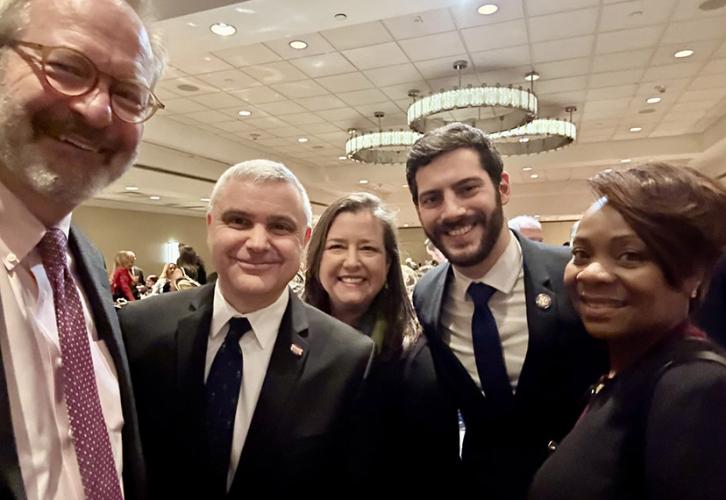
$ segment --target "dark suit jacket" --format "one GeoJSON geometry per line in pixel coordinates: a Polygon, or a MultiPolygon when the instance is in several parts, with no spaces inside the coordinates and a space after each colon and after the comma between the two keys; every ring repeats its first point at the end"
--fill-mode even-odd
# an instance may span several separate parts
{"type": "MultiPolygon", "coordinates": [[[[342,475],[351,414],[373,353],[372,341],[331,317],[305,304],[291,292],[289,305],[283,317],[260,395],[228,498],[240,498],[255,491],[276,494],[304,491],[317,492],[337,487],[342,475]],[[295,356],[289,349],[293,343],[303,348],[302,357],[295,356]]],[[[190,290],[168,294],[129,305],[120,314],[135,388],[137,392],[142,440],[146,450],[150,481],[154,498],[209,498],[209,490],[203,477],[203,416],[205,356],[213,307],[214,284],[190,290]]]]}
{"type": "MultiPolygon", "coordinates": [[[[132,390],[128,364],[122,342],[118,320],[111,296],[107,274],[102,256],[81,233],[72,226],[69,235],[69,247],[77,266],[82,286],[89,300],[93,317],[99,338],[104,341],[112,357],[117,374],[120,390],[124,424],[122,435],[123,443],[123,482],[126,500],[146,498],[145,469],[141,448],[134,396],[132,390]]],[[[13,432],[4,370],[0,357],[0,499],[26,499],[13,432]]]]}
{"type": "Polygon", "coordinates": [[[513,409],[505,412],[491,405],[442,338],[440,327],[440,316],[449,281],[454,277],[449,263],[438,266],[423,277],[414,291],[414,303],[424,334],[405,359],[398,376],[400,384],[383,404],[393,408],[388,416],[388,432],[396,436],[396,448],[388,455],[402,467],[411,471],[399,476],[409,476],[422,467],[431,472],[421,486],[428,491],[478,491],[483,497],[493,500],[523,498],[534,472],[547,456],[549,441],[559,441],[574,424],[588,388],[608,367],[605,349],[585,333],[563,290],[562,275],[569,253],[564,249],[542,245],[519,237],[523,255],[529,341],[525,362],[519,380],[513,409]],[[457,409],[461,412],[467,425],[461,460],[459,456],[459,431],[457,409]],[[536,306],[536,297],[543,294],[552,299],[548,308],[536,306]]]}
{"type": "Polygon", "coordinates": [[[708,291],[696,315],[696,322],[709,336],[714,341],[723,348],[726,348],[726,253],[723,253],[714,270],[708,291]]]}

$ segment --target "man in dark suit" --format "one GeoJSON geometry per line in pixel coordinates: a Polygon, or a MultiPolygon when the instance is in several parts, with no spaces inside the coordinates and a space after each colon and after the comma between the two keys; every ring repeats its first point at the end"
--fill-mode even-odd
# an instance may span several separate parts
{"type": "Polygon", "coordinates": [[[303,491],[334,492],[342,483],[352,411],[373,353],[372,341],[344,324],[300,301],[287,287],[299,267],[303,249],[310,235],[312,211],[304,188],[286,166],[265,160],[254,160],[231,167],[219,179],[212,192],[207,219],[208,241],[218,276],[216,284],[145,300],[125,308],[120,315],[138,402],[141,431],[154,498],[242,498],[260,490],[272,496],[303,491]]]}
{"type": "Polygon", "coordinates": [[[109,0],[34,0],[2,2],[0,36],[0,261],[0,458],[0,498],[26,499],[73,498],[135,499],[144,497],[144,468],[128,365],[101,255],[71,225],[71,210],[122,175],[133,164],[145,122],[159,106],[151,91],[164,65],[155,41],[151,41],[144,21],[139,16],[144,2],[127,3],[109,0]]]}
{"type": "Polygon", "coordinates": [[[414,292],[414,303],[424,335],[411,352],[405,366],[397,406],[398,421],[391,424],[398,436],[399,464],[422,463],[433,472],[424,487],[431,490],[474,491],[489,499],[523,499],[535,470],[576,421],[588,387],[607,367],[605,351],[586,335],[562,288],[562,275],[569,254],[563,249],[532,242],[506,228],[502,207],[510,198],[509,178],[495,149],[482,131],[457,122],[428,133],[413,146],[407,162],[407,178],[424,232],[449,260],[422,277],[414,292]]]}

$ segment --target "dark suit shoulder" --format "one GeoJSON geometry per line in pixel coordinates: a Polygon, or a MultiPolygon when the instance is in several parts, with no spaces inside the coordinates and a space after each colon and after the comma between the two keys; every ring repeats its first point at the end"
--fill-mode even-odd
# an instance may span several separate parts
{"type": "Polygon", "coordinates": [[[373,347],[372,340],[350,326],[306,303],[302,303],[309,325],[309,333],[320,338],[325,342],[330,342],[330,347],[342,351],[356,353],[369,353],[373,347]]]}

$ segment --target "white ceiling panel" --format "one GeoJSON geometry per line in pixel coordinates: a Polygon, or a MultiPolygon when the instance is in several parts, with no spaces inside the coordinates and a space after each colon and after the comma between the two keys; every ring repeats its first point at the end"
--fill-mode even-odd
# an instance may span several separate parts
{"type": "Polygon", "coordinates": [[[513,21],[461,30],[467,49],[471,52],[475,52],[525,44],[528,43],[526,25],[524,20],[513,21]]]}
{"type": "Polygon", "coordinates": [[[537,82],[536,88],[539,92],[546,93],[551,93],[574,90],[582,90],[586,88],[587,78],[583,76],[578,77],[573,77],[549,80],[541,80],[537,82]]]}
{"type": "Polygon", "coordinates": [[[643,75],[643,81],[657,81],[674,79],[680,77],[690,77],[696,75],[701,67],[701,63],[690,63],[683,62],[662,66],[649,67],[643,75]]]}
{"type": "Polygon", "coordinates": [[[578,58],[538,64],[536,68],[537,72],[544,78],[558,78],[583,75],[587,74],[589,70],[590,59],[585,57],[581,58],[578,58]]]}
{"type": "Polygon", "coordinates": [[[565,12],[599,5],[599,0],[564,0],[555,2],[551,1],[533,0],[526,0],[527,11],[530,16],[538,16],[560,12],[565,12]]]}
{"type": "Polygon", "coordinates": [[[451,31],[413,39],[399,41],[398,43],[410,60],[415,61],[422,61],[461,54],[466,50],[457,31],[451,31]]]}
{"type": "Polygon", "coordinates": [[[598,36],[595,50],[597,54],[626,51],[651,47],[655,47],[663,31],[663,26],[648,26],[646,27],[623,30],[599,34],[598,36]]]}
{"type": "Polygon", "coordinates": [[[590,88],[608,87],[638,83],[643,75],[643,69],[631,69],[629,70],[625,70],[613,72],[591,74],[589,84],[590,88]]]}
{"type": "Polygon", "coordinates": [[[282,116],[289,114],[295,114],[305,112],[306,109],[292,101],[285,100],[283,101],[271,102],[257,105],[258,108],[271,115],[282,116]]]}
{"type": "Polygon", "coordinates": [[[405,63],[409,60],[396,43],[391,42],[383,44],[346,50],[341,53],[359,69],[362,70],[405,63]]]}
{"type": "Polygon", "coordinates": [[[347,92],[372,88],[373,84],[360,72],[346,74],[327,77],[317,79],[318,83],[330,91],[335,93],[342,92],[347,92]]]}
{"type": "Polygon", "coordinates": [[[534,63],[562,60],[590,56],[595,36],[586,36],[567,39],[539,43],[532,46],[533,56],[534,63]]]}
{"type": "Polygon", "coordinates": [[[238,67],[268,63],[281,60],[280,56],[275,53],[267,47],[262,44],[255,44],[243,46],[217,51],[213,54],[235,67],[238,67]]]}
{"type": "Polygon", "coordinates": [[[311,112],[303,112],[305,113],[293,114],[285,116],[284,120],[288,123],[292,125],[299,126],[316,123],[320,123],[326,120],[311,112]]]}
{"type": "Polygon", "coordinates": [[[476,67],[480,71],[495,69],[505,67],[522,66],[531,64],[529,45],[521,45],[515,47],[503,48],[487,51],[475,52],[471,53],[471,61],[476,67]]]}
{"type": "Polygon", "coordinates": [[[523,18],[524,14],[522,0],[508,0],[505,2],[496,2],[499,8],[496,15],[482,15],[478,14],[477,10],[479,6],[487,2],[476,2],[469,0],[464,0],[458,5],[455,4],[450,7],[456,26],[460,29],[478,26],[491,25],[500,23],[507,21],[523,18]]]}
{"type": "Polygon", "coordinates": [[[242,100],[255,105],[263,103],[278,101],[286,99],[280,94],[269,87],[262,86],[260,87],[256,87],[245,89],[239,91],[229,92],[234,96],[238,97],[242,100]]]}
{"type": "Polygon", "coordinates": [[[592,71],[597,73],[644,67],[648,65],[654,51],[653,49],[642,49],[623,52],[604,54],[599,54],[594,57],[592,71]]]}
{"type": "Polygon", "coordinates": [[[365,89],[367,90],[362,90],[344,93],[338,93],[338,97],[350,106],[354,106],[373,103],[388,101],[387,97],[384,93],[377,89],[365,89]]]}
{"type": "Polygon", "coordinates": [[[538,42],[550,40],[574,37],[588,34],[594,31],[596,26],[598,12],[598,8],[591,8],[529,18],[529,37],[532,42],[538,42]]]}
{"type": "MultiPolygon", "coordinates": [[[[464,60],[468,62],[468,57],[464,54],[456,54],[458,55],[438,59],[418,62],[415,65],[421,75],[428,80],[455,75],[459,74],[453,67],[453,62],[460,60],[464,60]]],[[[473,67],[470,63],[467,68],[460,73],[463,75],[473,75],[474,73],[473,67]]]]}
{"type": "Polygon", "coordinates": [[[418,71],[414,65],[409,63],[363,71],[369,80],[379,87],[385,87],[422,79],[422,75],[418,71]]]}
{"type": "Polygon", "coordinates": [[[439,9],[421,13],[393,18],[382,21],[390,33],[397,39],[403,39],[414,38],[437,33],[456,30],[456,27],[448,9],[439,9]]]}
{"type": "Polygon", "coordinates": [[[628,85],[622,85],[589,89],[587,92],[587,100],[596,100],[615,99],[632,97],[636,93],[637,85],[635,84],[628,85]]]}
{"type": "Polygon", "coordinates": [[[210,109],[215,109],[228,108],[234,106],[241,106],[245,103],[238,98],[229,94],[219,92],[221,93],[208,94],[197,96],[190,99],[210,109]]]}
{"type": "Polygon", "coordinates": [[[689,43],[687,48],[694,51],[693,55],[684,59],[678,59],[674,57],[675,53],[684,48],[683,44],[676,44],[662,45],[657,49],[651,62],[652,65],[664,65],[682,62],[687,62],[691,63],[707,61],[718,46],[718,40],[710,40],[706,41],[702,41],[689,43]]]}
{"type": "Polygon", "coordinates": [[[191,98],[180,98],[176,99],[170,99],[165,101],[164,103],[166,107],[164,112],[171,114],[180,114],[207,110],[204,106],[196,102],[191,98]]]}
{"type": "Polygon", "coordinates": [[[632,28],[650,25],[661,24],[667,22],[669,15],[672,10],[676,0],[637,0],[635,1],[627,1],[609,5],[605,5],[602,9],[600,24],[600,31],[611,31],[620,30],[624,28],[632,28]]]}
{"type": "Polygon", "coordinates": [[[333,95],[327,95],[301,99],[297,99],[297,103],[301,105],[305,108],[311,111],[316,111],[340,108],[345,106],[345,103],[337,97],[333,95]]]}
{"type": "Polygon", "coordinates": [[[392,37],[381,22],[372,22],[370,23],[359,24],[323,31],[322,35],[339,51],[379,44],[390,41],[392,37]]]}
{"type": "Polygon", "coordinates": [[[277,84],[271,86],[274,90],[287,97],[292,99],[319,96],[328,94],[327,90],[312,80],[303,80],[299,81],[277,84]]]}
{"type": "Polygon", "coordinates": [[[200,80],[221,90],[226,91],[232,91],[262,85],[262,84],[243,72],[237,69],[230,70],[203,74],[197,76],[200,80]]]}
{"type": "Polygon", "coordinates": [[[271,84],[302,80],[307,79],[306,75],[286,61],[280,61],[261,65],[247,66],[242,68],[243,71],[257,80],[269,85],[271,84]]]}
{"type": "Polygon", "coordinates": [[[347,73],[355,71],[355,67],[346,59],[340,54],[335,51],[330,53],[307,57],[299,58],[291,61],[292,64],[312,78],[316,78],[338,74],[347,73]]]}
{"type": "Polygon", "coordinates": [[[668,44],[688,43],[703,40],[720,39],[724,39],[724,19],[719,17],[710,18],[691,21],[673,23],[668,27],[663,36],[661,43],[668,44]]]}

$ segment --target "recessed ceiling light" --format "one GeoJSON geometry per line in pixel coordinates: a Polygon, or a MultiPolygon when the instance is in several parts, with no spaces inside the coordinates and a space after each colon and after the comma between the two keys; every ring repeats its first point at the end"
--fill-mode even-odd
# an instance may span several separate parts
{"type": "Polygon", "coordinates": [[[523,137],[519,139],[520,144],[521,143],[525,143],[529,142],[530,139],[526,137],[523,137]]]}
{"type": "Polygon", "coordinates": [[[527,81],[536,81],[540,79],[540,74],[535,71],[530,71],[524,75],[524,79],[527,81]]]}
{"type": "Polygon", "coordinates": [[[694,51],[690,49],[684,49],[686,50],[681,50],[674,53],[674,57],[677,58],[685,58],[689,57],[694,54],[694,51]]]}
{"type": "Polygon", "coordinates": [[[609,173],[614,171],[613,170],[612,168],[608,168],[604,170],[605,173],[609,173]]]}
{"type": "Polygon", "coordinates": [[[202,59],[206,62],[211,62],[212,60],[212,58],[208,56],[206,56],[202,59]]]}
{"type": "Polygon", "coordinates": [[[536,179],[540,176],[537,174],[532,174],[531,173],[530,178],[535,179],[536,179]]]}
{"type": "Polygon", "coordinates": [[[370,182],[366,179],[362,179],[358,182],[361,184],[367,184],[370,182]]]}
{"type": "Polygon", "coordinates": [[[640,132],[642,131],[642,127],[632,127],[628,130],[631,132],[635,133],[640,132]]]}
{"type": "Polygon", "coordinates": [[[348,159],[347,156],[340,156],[339,155],[338,160],[346,160],[348,159]]]}
{"type": "Polygon", "coordinates": [[[139,187],[135,186],[126,186],[125,189],[127,191],[139,191],[139,187]]]}
{"type": "Polygon", "coordinates": [[[201,203],[202,202],[206,202],[205,203],[210,201],[210,198],[204,197],[200,198],[201,203]]]}
{"type": "Polygon", "coordinates": [[[161,197],[157,195],[153,195],[148,198],[151,200],[152,200],[156,201],[161,199],[161,197]]]}
{"type": "Polygon", "coordinates": [[[404,227],[409,227],[409,225],[410,224],[406,223],[405,222],[404,227]]]}
{"type": "Polygon", "coordinates": [[[187,22],[186,25],[190,27],[197,27],[198,25],[196,23],[192,22],[187,22]]]}
{"type": "Polygon", "coordinates": [[[403,184],[402,187],[406,189],[410,188],[409,187],[408,184],[403,184]]]}
{"type": "Polygon", "coordinates": [[[621,158],[620,163],[627,164],[625,163],[630,163],[632,160],[629,158],[625,158],[627,159],[622,159],[621,158]]]}
{"type": "Polygon", "coordinates": [[[300,143],[306,143],[310,140],[309,139],[305,137],[301,137],[296,140],[300,143]]]}
{"type": "Polygon", "coordinates": [[[521,169],[525,172],[532,171],[533,168],[531,167],[524,167],[521,169]]]}
{"type": "Polygon", "coordinates": [[[244,117],[250,116],[252,114],[251,111],[245,110],[240,110],[238,113],[239,116],[244,117]]]}
{"type": "Polygon", "coordinates": [[[235,26],[220,22],[211,25],[209,29],[213,33],[219,36],[226,37],[233,35],[238,31],[235,26]]]}
{"type": "Polygon", "coordinates": [[[491,15],[497,12],[499,8],[496,4],[485,4],[480,6],[477,10],[477,12],[481,15],[491,15]]]}
{"type": "Polygon", "coordinates": [[[662,98],[653,96],[655,97],[650,97],[646,99],[646,103],[650,104],[654,104],[658,103],[662,101],[662,98]]]}
{"type": "Polygon", "coordinates": [[[294,49],[299,50],[300,50],[304,49],[308,47],[308,43],[304,41],[300,40],[294,40],[289,42],[289,46],[294,49]]]}

